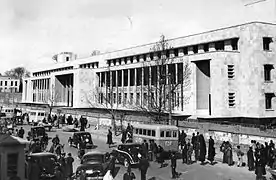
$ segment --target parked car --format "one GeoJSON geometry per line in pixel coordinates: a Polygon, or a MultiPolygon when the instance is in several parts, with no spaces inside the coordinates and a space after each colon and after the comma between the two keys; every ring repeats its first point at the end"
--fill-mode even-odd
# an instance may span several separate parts
{"type": "Polygon", "coordinates": [[[103,177],[109,169],[110,167],[114,167],[115,169],[115,162],[113,162],[111,157],[110,153],[108,153],[97,151],[91,151],[93,152],[88,152],[82,157],[81,161],[81,165],[77,168],[76,172],[75,177],[79,177],[82,170],[84,170],[86,174],[86,177],[90,177],[87,179],[103,179],[103,177]]]}
{"type": "Polygon", "coordinates": [[[69,143],[70,146],[74,146],[78,148],[79,150],[80,146],[80,144],[82,141],[85,145],[86,150],[87,149],[91,149],[93,147],[93,143],[91,134],[88,132],[76,132],[72,135],[74,136],[68,139],[69,143]]]}
{"type": "Polygon", "coordinates": [[[54,170],[55,166],[57,163],[57,156],[55,154],[47,152],[43,152],[39,153],[32,153],[32,154],[27,156],[28,168],[30,168],[32,163],[35,163],[35,165],[38,165],[44,174],[45,176],[45,174],[50,177],[53,176],[54,176],[54,170]]]}
{"type": "Polygon", "coordinates": [[[112,153],[115,157],[117,161],[117,162],[122,164],[126,167],[128,167],[130,165],[135,165],[139,164],[140,160],[139,153],[141,156],[142,152],[142,145],[138,143],[127,143],[125,144],[121,144],[117,146],[117,149],[113,150],[112,153]]]}
{"type": "Polygon", "coordinates": [[[31,132],[30,136],[27,137],[28,140],[32,140],[36,138],[38,138],[40,141],[42,137],[47,136],[48,136],[48,135],[45,130],[45,127],[41,126],[33,126],[35,127],[31,127],[30,133],[31,132]]]}

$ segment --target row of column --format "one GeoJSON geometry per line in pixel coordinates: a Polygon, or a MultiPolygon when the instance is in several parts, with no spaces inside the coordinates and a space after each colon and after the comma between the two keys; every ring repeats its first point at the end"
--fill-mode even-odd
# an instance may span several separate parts
{"type": "MultiPolygon", "coordinates": [[[[152,96],[150,91],[154,90],[154,86],[159,86],[160,81],[159,72],[159,68],[156,66],[147,66],[147,67],[131,69],[127,69],[112,71],[98,73],[99,82],[99,86],[102,87],[101,90],[102,93],[99,98],[99,102],[103,103],[103,95],[107,98],[113,97],[113,103],[122,104],[134,104],[139,105],[141,104],[149,106],[151,102],[148,99],[148,97],[152,96]],[[115,77],[111,75],[115,72],[116,86],[113,86],[112,79],[115,77]],[[127,71],[127,87],[124,82],[126,79],[124,76],[124,71],[127,71]],[[137,84],[137,79],[138,75],[141,79],[141,83],[137,84]],[[153,76],[152,71],[156,71],[156,80],[153,76]],[[133,86],[131,86],[131,79],[134,81],[133,86]],[[120,80],[118,76],[120,70],[121,72],[120,80]],[[145,78],[149,79],[145,85],[145,78]],[[156,81],[157,84],[152,83],[152,81],[156,81]],[[118,87],[119,81],[122,83],[118,87]],[[131,71],[134,70],[133,76],[131,71]],[[149,72],[145,73],[145,70],[149,72]],[[109,80],[110,83],[108,83],[108,78],[109,80]],[[110,74],[109,79],[108,74],[110,74]],[[158,68],[156,69],[152,68],[158,68]]],[[[165,81],[167,85],[172,83],[172,86],[176,86],[179,82],[179,88],[175,90],[174,94],[172,94],[172,106],[183,109],[183,88],[182,79],[183,73],[185,63],[178,63],[176,64],[166,64],[165,69],[166,67],[166,77],[165,81]],[[171,77],[168,77],[169,65],[174,67],[174,72],[171,72],[171,77]],[[181,70],[182,72],[177,72],[181,70]]],[[[160,95],[155,91],[154,97],[156,98],[160,95]]],[[[166,95],[164,91],[164,96],[166,95]]]]}
{"type": "Polygon", "coordinates": [[[56,80],[57,83],[55,89],[56,87],[56,93],[54,98],[59,100],[57,101],[61,103],[65,106],[69,106],[70,108],[73,104],[73,77],[74,76],[70,75],[61,80],[64,82],[60,82],[60,80],[56,80]]]}
{"type": "Polygon", "coordinates": [[[42,79],[32,80],[32,84],[33,88],[32,93],[33,91],[33,102],[45,102],[46,104],[49,94],[50,79],[48,78],[44,79],[42,79]]]}

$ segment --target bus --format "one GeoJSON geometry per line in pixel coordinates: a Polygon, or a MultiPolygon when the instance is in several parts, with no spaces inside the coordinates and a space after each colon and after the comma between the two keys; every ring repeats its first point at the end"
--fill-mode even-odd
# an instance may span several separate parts
{"type": "Polygon", "coordinates": [[[39,124],[37,123],[42,122],[43,119],[46,118],[46,112],[42,110],[30,110],[29,113],[29,117],[30,123],[35,124],[39,124]]]}
{"type": "Polygon", "coordinates": [[[156,144],[161,146],[165,151],[178,151],[178,132],[179,130],[177,126],[170,125],[154,124],[134,124],[133,127],[133,142],[137,143],[141,143],[145,140],[149,141],[150,140],[154,140],[156,144]]]}
{"type": "Polygon", "coordinates": [[[3,107],[2,109],[2,113],[5,113],[6,117],[9,118],[13,118],[14,116],[14,108],[10,107],[3,107]]]}

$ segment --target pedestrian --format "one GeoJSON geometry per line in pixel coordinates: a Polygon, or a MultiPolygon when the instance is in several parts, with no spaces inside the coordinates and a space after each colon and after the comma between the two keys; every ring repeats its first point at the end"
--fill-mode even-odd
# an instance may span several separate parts
{"type": "Polygon", "coordinates": [[[177,163],[177,159],[174,151],[173,153],[172,151],[171,156],[171,167],[172,179],[178,178],[178,173],[176,171],[177,163]]]}
{"type": "Polygon", "coordinates": [[[249,147],[249,149],[247,153],[248,167],[249,169],[247,170],[252,171],[254,170],[254,157],[253,148],[251,147],[249,147]]]}
{"type": "Polygon", "coordinates": [[[206,155],[206,145],[204,137],[201,133],[199,136],[199,162],[200,160],[202,165],[203,165],[205,161],[206,155]]]}
{"type": "Polygon", "coordinates": [[[126,140],[126,130],[124,129],[122,129],[122,133],[121,142],[124,144],[126,140]]]}
{"type": "Polygon", "coordinates": [[[230,166],[234,165],[233,164],[233,158],[232,147],[230,143],[229,142],[228,140],[226,143],[226,156],[227,164],[230,166]]]}
{"type": "Polygon", "coordinates": [[[187,163],[187,154],[188,150],[186,142],[184,141],[182,145],[181,144],[182,150],[182,161],[183,165],[185,163],[187,163]]]}
{"type": "Polygon", "coordinates": [[[24,138],[24,134],[25,132],[22,126],[19,130],[18,134],[20,138],[24,138]]]}
{"type": "Polygon", "coordinates": [[[240,167],[243,165],[243,156],[244,154],[241,150],[239,144],[237,147],[237,151],[236,151],[238,159],[237,166],[240,167]]]}
{"type": "Polygon", "coordinates": [[[255,151],[255,169],[256,179],[261,179],[264,177],[262,176],[266,174],[263,164],[264,163],[263,160],[261,151],[261,147],[258,143],[255,151]]]}
{"type": "Polygon", "coordinates": [[[66,176],[66,178],[71,178],[71,177],[73,174],[73,166],[74,158],[73,158],[71,153],[68,153],[66,158],[65,161],[66,176]]]}
{"type": "Polygon", "coordinates": [[[162,147],[163,146],[158,145],[157,158],[158,163],[162,164],[160,165],[160,169],[161,168],[165,167],[164,162],[165,162],[164,157],[164,153],[165,155],[164,150],[162,147]]]}
{"type": "Polygon", "coordinates": [[[58,134],[56,134],[56,135],[52,140],[53,145],[55,146],[60,143],[60,140],[58,134]]]}
{"type": "Polygon", "coordinates": [[[65,153],[61,153],[60,157],[59,158],[60,169],[61,171],[64,176],[66,175],[66,166],[65,153]]]}
{"type": "Polygon", "coordinates": [[[108,130],[107,139],[107,143],[109,146],[110,149],[111,145],[112,143],[113,145],[112,134],[112,129],[111,126],[108,130]]]}
{"type": "Polygon", "coordinates": [[[110,159],[110,163],[108,168],[110,171],[113,178],[115,178],[115,174],[116,172],[115,171],[116,167],[115,166],[116,162],[116,158],[115,154],[111,153],[109,155],[110,159]]]}
{"type": "Polygon", "coordinates": [[[131,170],[131,166],[128,166],[127,171],[124,175],[123,178],[123,180],[132,180],[136,179],[135,175],[131,170]]]}
{"type": "Polygon", "coordinates": [[[144,140],[142,144],[142,151],[146,158],[148,158],[148,150],[149,146],[146,140],[144,140]]]}
{"type": "Polygon", "coordinates": [[[146,180],[146,176],[149,165],[149,163],[147,159],[145,154],[143,154],[141,158],[139,163],[139,167],[141,174],[141,180],[146,180]]]}
{"type": "Polygon", "coordinates": [[[210,136],[209,143],[208,154],[208,158],[207,158],[211,163],[212,166],[213,164],[214,158],[216,153],[215,152],[214,141],[212,137],[213,136],[210,136]]]}
{"type": "Polygon", "coordinates": [[[191,164],[192,162],[192,158],[193,148],[190,142],[190,140],[188,140],[187,147],[187,164],[191,164]]]}
{"type": "Polygon", "coordinates": [[[223,141],[223,142],[220,147],[220,150],[223,154],[223,159],[222,163],[227,163],[226,149],[226,141],[223,141]]]}
{"type": "Polygon", "coordinates": [[[80,131],[85,131],[85,122],[83,116],[81,116],[80,118],[80,122],[81,128],[80,126],[80,131]]]}

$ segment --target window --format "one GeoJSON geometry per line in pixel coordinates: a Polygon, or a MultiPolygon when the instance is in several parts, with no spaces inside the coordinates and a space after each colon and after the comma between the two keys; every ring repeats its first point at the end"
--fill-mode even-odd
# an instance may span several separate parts
{"type": "Polygon", "coordinates": [[[209,50],[209,44],[204,44],[203,47],[204,48],[204,52],[208,52],[209,50]]]}
{"type": "Polygon", "coordinates": [[[139,129],[135,129],[135,134],[138,134],[139,133],[139,129]]]}
{"type": "Polygon", "coordinates": [[[272,98],[276,96],[275,95],[274,93],[265,93],[265,108],[268,110],[272,109],[272,98]]]}
{"type": "Polygon", "coordinates": [[[127,98],[127,93],[124,93],[124,96],[123,103],[125,106],[127,98]]]}
{"type": "Polygon", "coordinates": [[[231,42],[232,50],[238,50],[238,42],[239,38],[233,38],[235,39],[231,39],[231,42]]]}
{"type": "Polygon", "coordinates": [[[235,76],[234,69],[234,65],[228,65],[228,79],[233,79],[235,76]]]}
{"type": "Polygon", "coordinates": [[[4,85],[3,84],[3,81],[0,81],[0,86],[4,85]]]}
{"type": "Polygon", "coordinates": [[[263,50],[269,51],[270,49],[270,43],[273,42],[272,38],[270,37],[263,37],[263,50]]]}
{"type": "Polygon", "coordinates": [[[121,100],[122,96],[120,92],[118,95],[118,104],[121,104],[121,100]]]}
{"type": "Polygon", "coordinates": [[[133,104],[133,95],[134,97],[133,93],[130,93],[130,104],[133,104]]]}
{"type": "Polygon", "coordinates": [[[11,81],[11,86],[13,86],[13,81],[11,81]]]}
{"type": "Polygon", "coordinates": [[[265,64],[267,65],[264,65],[264,80],[267,81],[271,81],[271,70],[274,69],[273,65],[269,64],[265,64]]]}
{"type": "Polygon", "coordinates": [[[140,93],[137,93],[136,96],[136,105],[140,105],[140,93]]]}
{"type": "Polygon", "coordinates": [[[165,135],[164,131],[161,131],[160,133],[160,137],[166,137],[163,135],[165,135]]]}
{"type": "Polygon", "coordinates": [[[17,175],[18,161],[18,153],[10,153],[9,155],[8,153],[7,160],[7,176],[10,177],[14,174],[13,173],[14,171],[17,175]]]}
{"type": "Polygon", "coordinates": [[[228,101],[229,107],[235,107],[235,93],[228,93],[228,101]]]}
{"type": "Polygon", "coordinates": [[[147,130],[147,135],[150,136],[151,136],[151,130],[147,130]]]}
{"type": "Polygon", "coordinates": [[[166,137],[171,137],[171,131],[166,131],[166,137]]]}
{"type": "Polygon", "coordinates": [[[198,46],[196,45],[193,46],[193,51],[194,53],[198,53],[198,46]]]}
{"type": "Polygon", "coordinates": [[[173,137],[177,137],[177,131],[173,131],[173,137]]]}
{"type": "Polygon", "coordinates": [[[116,93],[113,93],[113,103],[116,104],[116,93]]]}
{"type": "Polygon", "coordinates": [[[215,42],[215,48],[217,51],[222,50],[224,50],[224,41],[217,41],[219,42],[215,42]]]}
{"type": "Polygon", "coordinates": [[[152,135],[154,138],[156,133],[155,130],[152,130],[152,135]]]}
{"type": "Polygon", "coordinates": [[[147,132],[146,134],[147,130],[145,129],[143,129],[143,135],[147,135],[147,132]]]}
{"type": "Polygon", "coordinates": [[[142,129],[139,129],[139,134],[142,134],[142,129]]]}
{"type": "Polygon", "coordinates": [[[7,81],[5,81],[5,86],[7,86],[7,81]]]}

